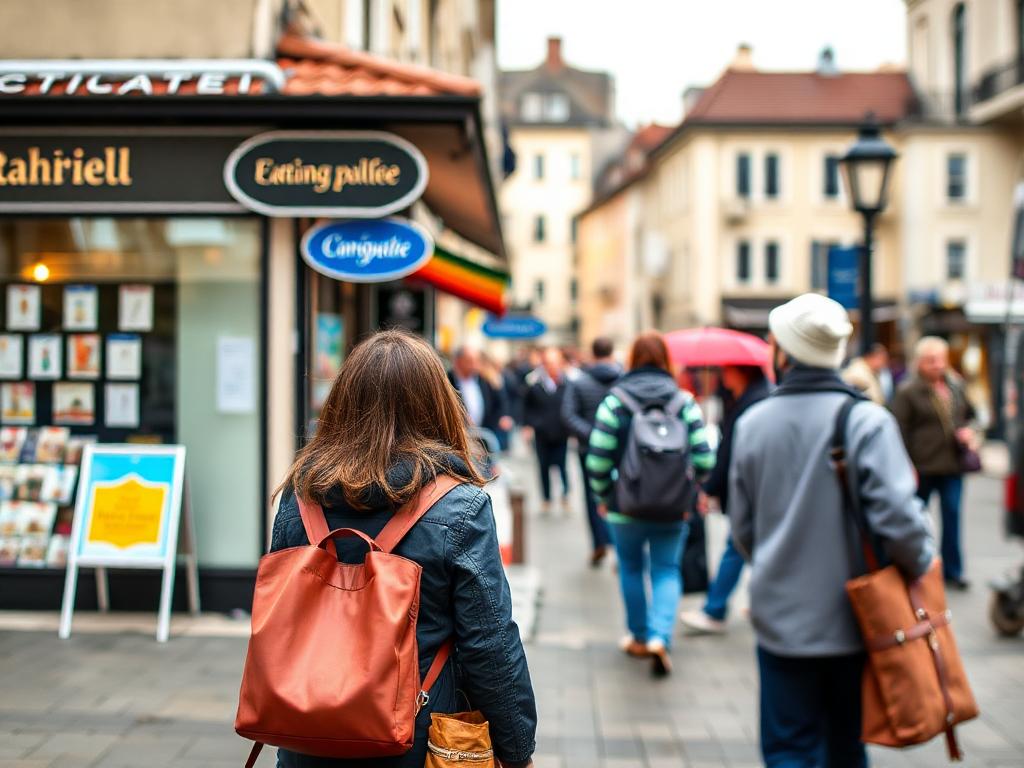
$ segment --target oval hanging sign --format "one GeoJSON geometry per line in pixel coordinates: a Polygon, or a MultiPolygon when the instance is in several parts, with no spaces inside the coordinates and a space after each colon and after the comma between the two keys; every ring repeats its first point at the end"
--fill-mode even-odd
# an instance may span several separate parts
{"type": "Polygon", "coordinates": [[[231,195],[249,209],[268,216],[297,216],[375,218],[406,208],[419,198],[426,186],[429,173],[425,158],[415,146],[400,137],[384,132],[313,132],[279,131],[260,134],[245,141],[230,154],[224,166],[224,182],[231,195]]]}
{"type": "Polygon", "coordinates": [[[546,324],[540,319],[530,315],[508,315],[501,317],[489,316],[482,326],[483,333],[490,338],[509,339],[531,339],[539,337],[545,334],[547,330],[546,324]]]}
{"type": "Polygon", "coordinates": [[[308,265],[319,273],[342,281],[361,283],[382,282],[397,279],[416,271],[426,264],[433,255],[434,245],[431,235],[421,226],[413,222],[398,217],[380,220],[355,220],[328,223],[314,227],[307,231],[301,242],[301,254],[308,265]]]}

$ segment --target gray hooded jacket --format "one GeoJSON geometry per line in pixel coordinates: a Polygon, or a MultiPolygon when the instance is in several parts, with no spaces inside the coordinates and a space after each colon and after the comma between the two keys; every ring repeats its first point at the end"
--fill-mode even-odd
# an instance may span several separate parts
{"type": "MultiPolygon", "coordinates": [[[[734,542],[751,564],[751,617],[761,646],[776,655],[800,657],[845,655],[861,651],[864,646],[844,589],[846,580],[866,572],[856,528],[844,512],[839,485],[828,456],[836,414],[849,396],[838,391],[843,385],[833,373],[809,369],[798,373],[835,381],[819,391],[770,397],[750,408],[736,423],[728,508],[734,542]]],[[[851,486],[885,555],[908,576],[915,577],[926,571],[935,555],[929,520],[915,494],[915,477],[895,420],[885,409],[866,400],[852,409],[846,437],[851,486]]]]}

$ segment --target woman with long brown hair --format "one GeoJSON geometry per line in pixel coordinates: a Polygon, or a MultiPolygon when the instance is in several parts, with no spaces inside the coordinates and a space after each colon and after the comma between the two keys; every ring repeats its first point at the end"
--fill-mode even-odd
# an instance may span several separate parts
{"type": "Polygon", "coordinates": [[[688,530],[685,519],[697,489],[696,476],[712,470],[715,458],[708,444],[701,410],[691,394],[679,389],[672,374],[667,348],[661,336],[654,332],[639,335],[630,351],[629,372],[612,388],[597,411],[586,460],[591,489],[604,505],[619,561],[619,574],[629,633],[622,641],[622,650],[634,657],[651,657],[653,674],[663,677],[671,673],[670,649],[674,632],[675,617],[682,590],[680,562],[688,530]],[[654,441],[676,435],[678,442],[655,446],[668,461],[656,466],[644,462],[641,430],[631,434],[632,422],[651,414],[662,419],[646,437],[654,441]],[[622,492],[627,448],[631,449],[631,471],[654,466],[654,470],[628,480],[635,485],[629,493],[622,492]],[[642,503],[638,503],[637,487],[647,494],[642,503]],[[646,581],[651,583],[650,600],[646,593],[646,581]]]}
{"type": "MultiPolygon", "coordinates": [[[[273,529],[271,551],[308,544],[295,496],[321,504],[330,529],[353,528],[375,538],[395,512],[438,475],[447,474],[462,483],[439,500],[399,543],[394,552],[420,564],[422,569],[417,637],[422,676],[441,647],[453,637],[461,676],[456,681],[455,664],[448,662],[418,717],[413,750],[400,757],[350,761],[310,757],[279,749],[277,765],[286,768],[357,765],[381,768],[423,768],[431,712],[459,712],[456,690],[461,690],[489,722],[495,754],[503,767],[529,766],[534,747],[536,707],[523,647],[511,613],[511,596],[501,563],[491,506],[466,428],[466,415],[435,351],[420,338],[402,331],[383,331],[360,343],[346,360],[323,407],[316,434],[299,453],[282,487],[283,495],[273,529]]],[[[367,549],[359,539],[337,539],[338,560],[360,564],[367,549]]],[[[323,654],[332,653],[331,637],[323,637],[323,654]]]]}

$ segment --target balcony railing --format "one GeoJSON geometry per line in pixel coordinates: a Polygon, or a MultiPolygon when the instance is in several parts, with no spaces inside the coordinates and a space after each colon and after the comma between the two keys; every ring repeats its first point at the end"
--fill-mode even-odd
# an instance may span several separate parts
{"type": "Polygon", "coordinates": [[[972,97],[975,104],[989,100],[1014,87],[1024,84],[1024,54],[1020,54],[1010,61],[990,69],[980,77],[973,89],[972,97]]]}
{"type": "Polygon", "coordinates": [[[971,94],[966,90],[958,96],[955,92],[918,91],[908,98],[906,109],[907,116],[924,122],[951,124],[968,122],[968,110],[971,105],[971,94]]]}

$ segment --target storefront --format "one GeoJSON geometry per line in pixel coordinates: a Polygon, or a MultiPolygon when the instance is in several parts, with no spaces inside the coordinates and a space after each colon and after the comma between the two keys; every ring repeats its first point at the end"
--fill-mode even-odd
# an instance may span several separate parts
{"type": "MultiPolygon", "coordinates": [[[[440,290],[500,310],[504,253],[479,116],[477,85],[469,80],[400,65],[299,38],[286,38],[278,62],[179,62],[176,70],[155,72],[146,62],[78,62],[74,71],[0,69],[0,247],[0,582],[0,608],[57,608],[63,583],[61,539],[71,525],[68,495],[41,490],[28,478],[70,478],[83,441],[183,444],[187,449],[186,479],[195,520],[203,607],[209,611],[248,607],[257,560],[265,548],[272,513],[266,501],[316,418],[330,381],[353,343],[374,327],[399,324],[433,339],[435,307],[440,290]],[[379,219],[385,215],[412,220],[442,246],[434,262],[398,280],[368,283],[337,280],[310,269],[299,254],[304,233],[328,219],[379,219]],[[488,273],[490,282],[453,279],[460,271],[488,273]]],[[[159,584],[157,573],[112,573],[112,608],[154,607],[159,584]]],[[[78,590],[80,607],[96,605],[87,572],[78,590]]]]}

